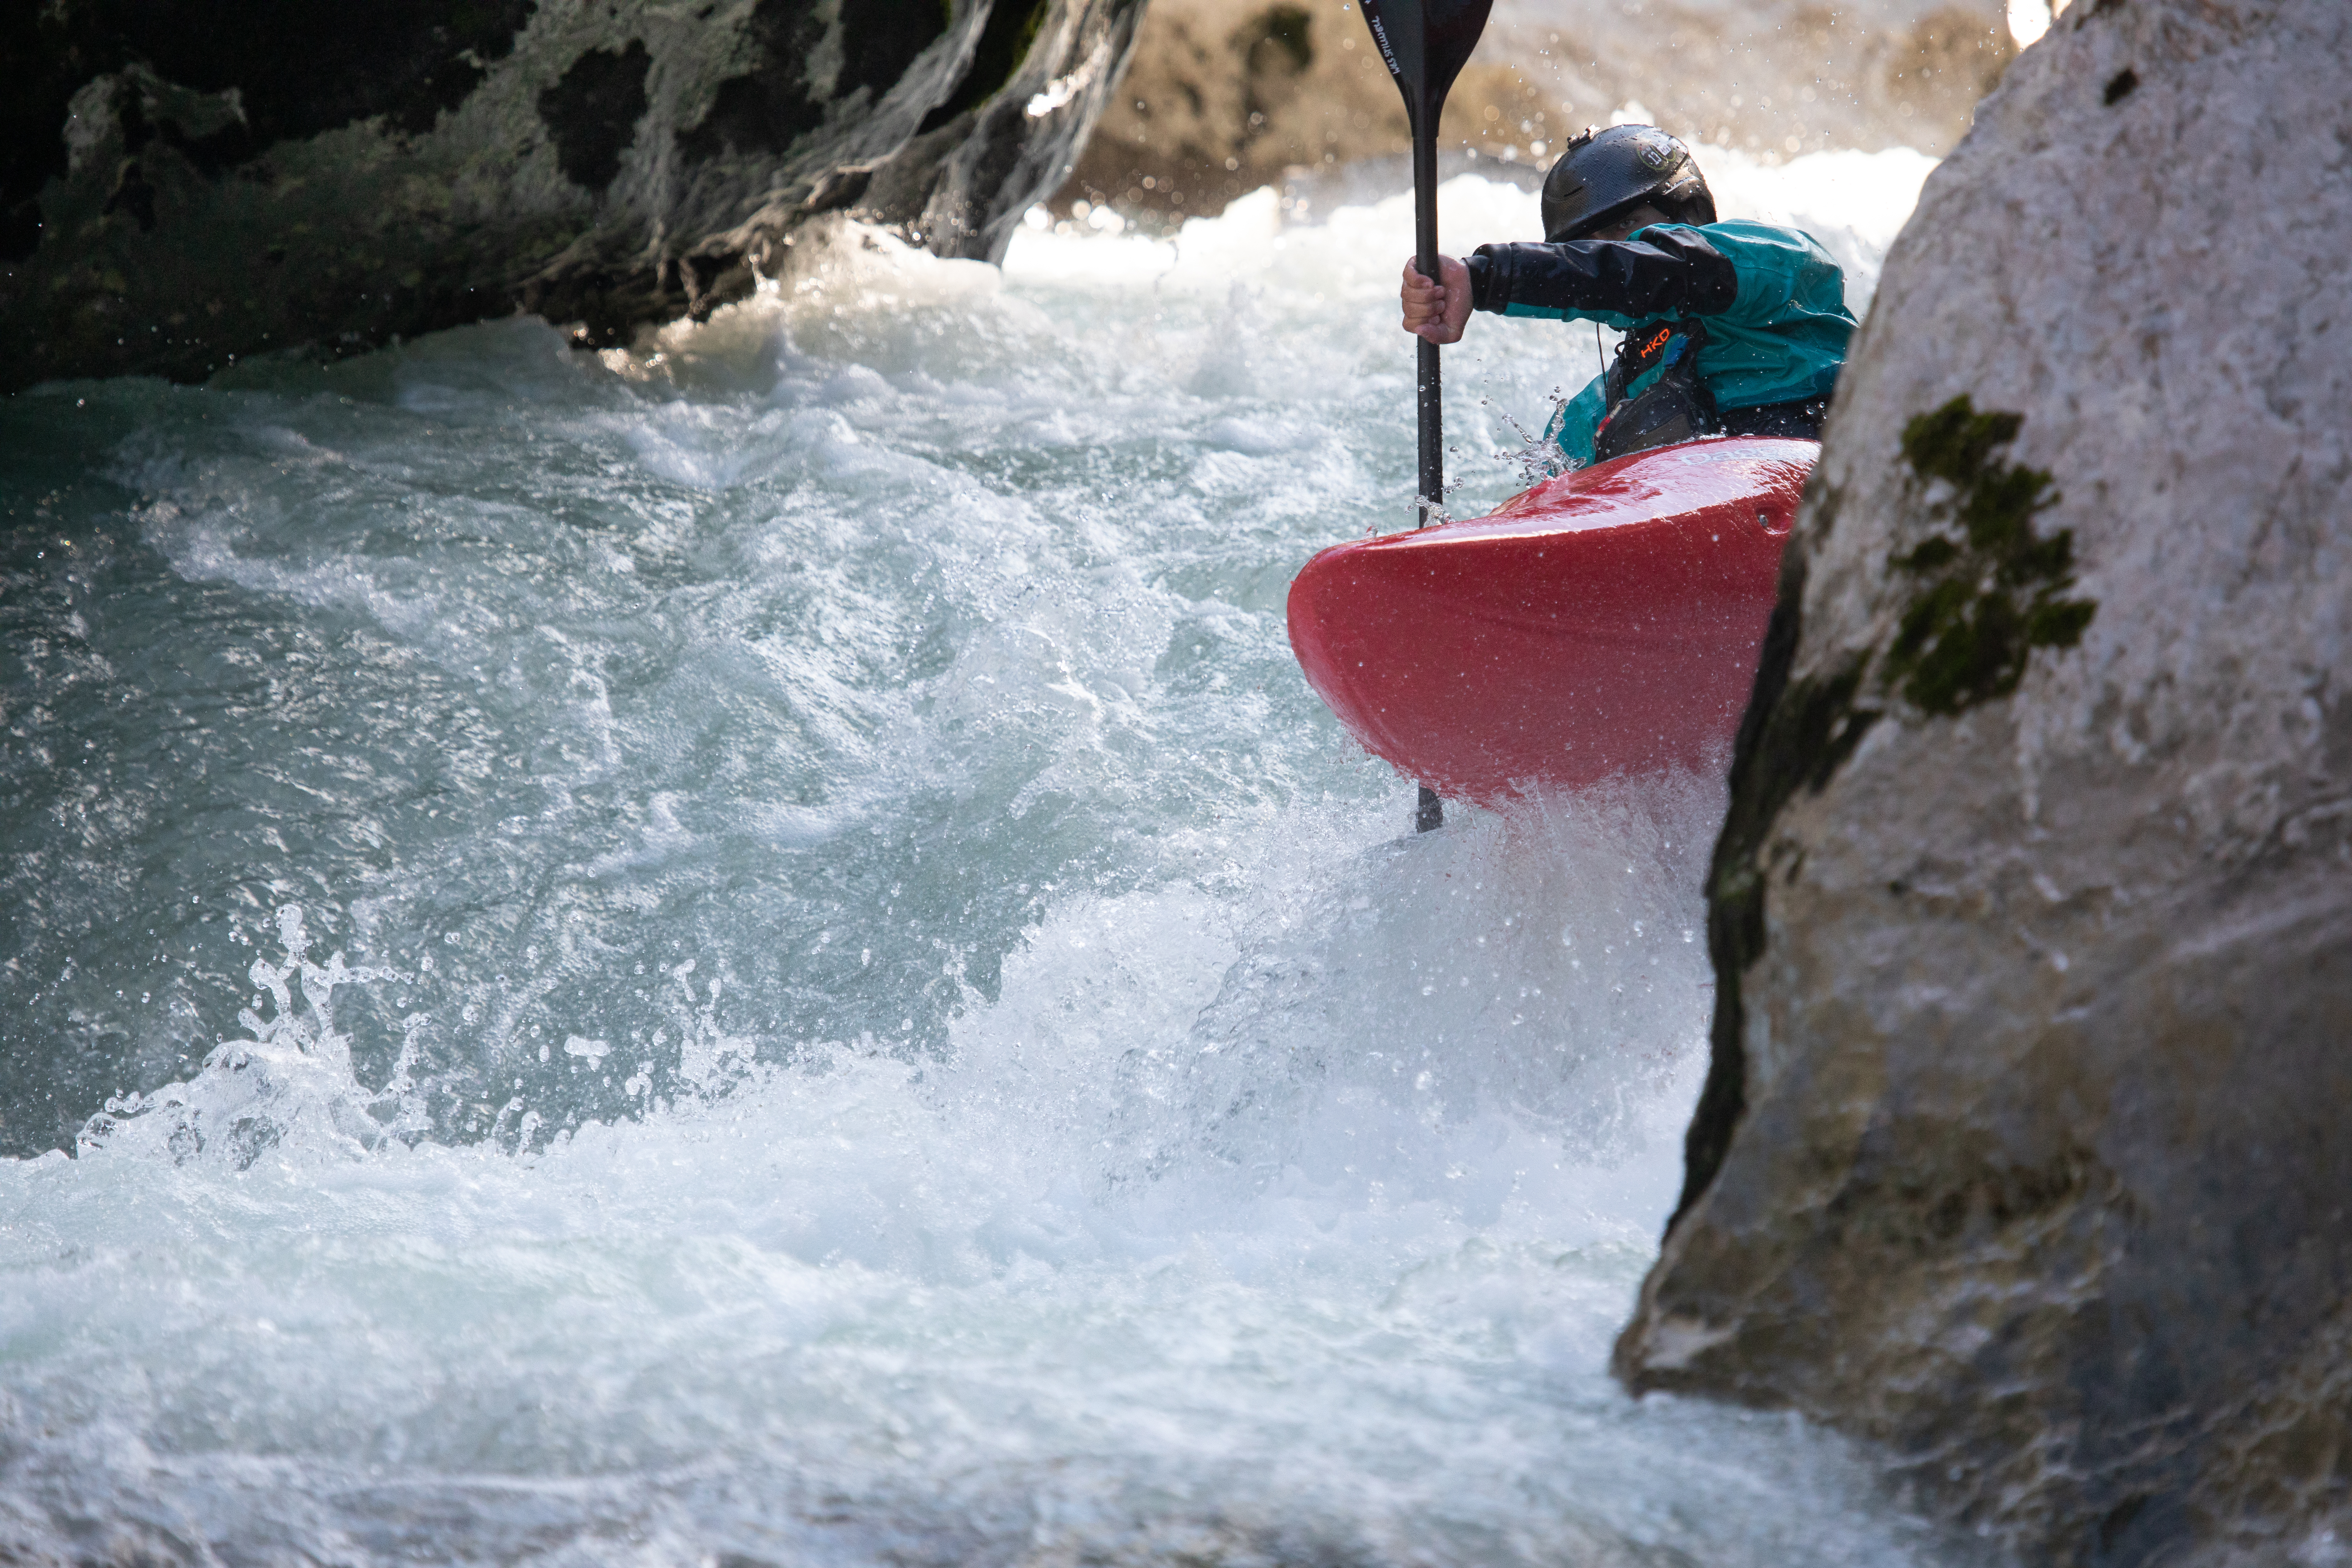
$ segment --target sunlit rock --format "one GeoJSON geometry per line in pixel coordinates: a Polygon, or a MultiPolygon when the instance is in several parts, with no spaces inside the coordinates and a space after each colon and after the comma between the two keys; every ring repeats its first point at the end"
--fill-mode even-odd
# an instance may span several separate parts
{"type": "Polygon", "coordinates": [[[2105,0],[2076,5],[2012,68],[1891,254],[1792,552],[1710,886],[1718,992],[1714,1073],[1690,1138],[1689,1191],[1617,1356],[1627,1384],[1795,1406],[1889,1443],[1932,1495],[2045,1563],[2337,1562],[2352,1532],[2352,1411],[2342,1366],[2352,1327],[2352,207],[2345,201],[2352,12],[2337,0],[2105,0]]]}
{"type": "Polygon", "coordinates": [[[1060,183],[1118,73],[1141,7],[1136,0],[730,0],[693,7],[497,0],[384,7],[271,5],[218,16],[202,7],[114,9],[90,0],[67,0],[6,27],[10,93],[0,152],[0,391],[58,376],[144,373],[198,379],[236,358],[296,347],[332,354],[520,309],[581,325],[584,342],[615,343],[639,323],[697,314],[747,293],[806,216],[847,206],[907,229],[945,256],[1000,258],[1023,209],[1060,183]]]}
{"type": "MultiPolygon", "coordinates": [[[[1772,161],[1826,148],[1912,146],[1940,155],[1957,141],[2013,50],[2000,0],[1875,0],[1833,7],[1776,0],[1713,5],[1693,0],[1643,0],[1643,4],[1560,8],[1497,5],[1482,44],[1449,99],[1440,132],[1444,153],[1531,167],[1546,164],[1566,137],[1627,109],[1690,140],[1772,161]]],[[[1355,6],[1305,5],[1290,0],[1154,0],[1139,34],[1134,60],[1063,195],[1179,216],[1219,210],[1227,199],[1293,173],[1406,153],[1403,104],[1355,6]]]]}

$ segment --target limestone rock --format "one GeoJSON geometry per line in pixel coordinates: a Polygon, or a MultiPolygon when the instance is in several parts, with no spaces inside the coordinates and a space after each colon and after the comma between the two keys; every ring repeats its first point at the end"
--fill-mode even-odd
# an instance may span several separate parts
{"type": "Polygon", "coordinates": [[[292,348],[338,353],[521,308],[583,325],[583,342],[613,343],[638,324],[707,310],[747,292],[800,222],[819,212],[856,206],[954,256],[1000,257],[1022,209],[1057,186],[1086,138],[1130,47],[1142,0],[712,0],[688,6],[638,0],[424,0],[402,5],[120,6],[104,0],[56,0],[0,20],[0,391],[58,376],[145,373],[199,379],[235,357],[292,348]]]}
{"type": "Polygon", "coordinates": [[[1626,1383],[1791,1406],[1887,1442],[1930,1494],[2045,1563],[2339,1562],[2352,1533],[2352,8],[2336,0],[2084,0],[2014,64],[1894,248],[1833,414],[1735,765],[1731,814],[1711,874],[1711,941],[1719,982],[1712,1075],[1690,1138],[1689,1188],[1617,1355],[1626,1383]]]}
{"type": "MultiPolygon", "coordinates": [[[[1833,7],[1804,0],[1652,0],[1563,9],[1504,1],[1449,100],[1441,129],[1442,148],[1498,160],[1542,163],[1562,140],[1631,101],[1685,138],[1777,157],[1828,146],[1872,148],[1907,143],[1940,154],[1956,142],[2012,52],[2002,0],[1875,0],[1833,7]]],[[[1208,212],[1289,172],[1408,151],[1402,101],[1353,5],[1305,5],[1290,0],[1152,0],[1129,70],[1063,195],[1175,216],[1208,212]]]]}

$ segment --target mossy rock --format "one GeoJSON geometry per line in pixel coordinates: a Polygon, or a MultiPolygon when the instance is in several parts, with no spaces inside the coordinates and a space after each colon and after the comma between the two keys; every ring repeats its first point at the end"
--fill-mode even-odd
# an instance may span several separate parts
{"type": "Polygon", "coordinates": [[[1952,493],[1929,503],[1935,533],[1889,558],[1893,568],[1922,580],[1885,656],[1885,676],[1905,699],[1925,712],[1948,716],[2017,690],[2034,647],[2074,647],[2096,612],[2095,601],[2065,597],[2074,580],[2072,531],[2037,535],[2032,519],[2058,500],[2049,471],[2003,462],[1995,451],[2013,439],[2023,423],[2017,413],[1978,412],[1964,395],[1906,423],[1901,447],[1920,487],[1943,480],[1952,493]]]}

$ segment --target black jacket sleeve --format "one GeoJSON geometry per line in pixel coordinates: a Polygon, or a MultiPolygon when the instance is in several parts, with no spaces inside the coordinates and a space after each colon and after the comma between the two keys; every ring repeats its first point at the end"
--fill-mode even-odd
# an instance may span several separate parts
{"type": "Polygon", "coordinates": [[[1730,261],[1694,228],[1656,226],[1633,241],[1582,240],[1561,243],[1520,243],[1482,246],[1468,258],[1474,309],[1500,312],[1514,305],[1573,311],[1606,311],[1636,318],[1679,312],[1705,315],[1727,310],[1738,296],[1738,278],[1730,261]]]}

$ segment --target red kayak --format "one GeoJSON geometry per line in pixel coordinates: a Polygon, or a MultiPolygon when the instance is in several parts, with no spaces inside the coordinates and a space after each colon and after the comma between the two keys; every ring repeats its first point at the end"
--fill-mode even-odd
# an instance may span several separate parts
{"type": "Polygon", "coordinates": [[[1774,595],[1781,550],[1818,443],[1736,437],[1655,448],[1565,474],[1511,499],[1487,516],[1333,546],[1315,555],[1292,584],[1287,605],[1291,645],[1310,683],[1366,748],[1441,795],[1491,805],[1534,788],[1581,788],[1619,774],[1722,767],[1747,700],[1774,595]]]}

